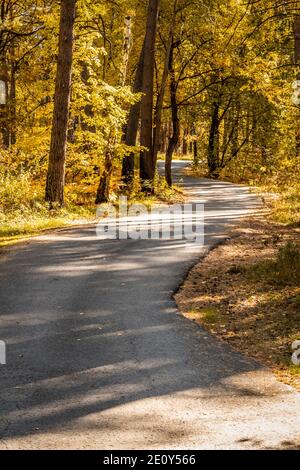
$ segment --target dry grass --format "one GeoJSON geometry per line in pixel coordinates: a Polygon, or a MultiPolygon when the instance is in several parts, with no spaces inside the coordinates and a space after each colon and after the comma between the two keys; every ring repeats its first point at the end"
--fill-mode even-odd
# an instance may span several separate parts
{"type": "Polygon", "coordinates": [[[232,232],[232,237],[226,244],[215,249],[197,266],[192,270],[185,284],[175,298],[180,309],[188,318],[205,326],[209,331],[228,343],[234,348],[260,361],[273,369],[281,380],[300,389],[300,367],[291,365],[292,343],[300,337],[300,232],[283,226],[257,219],[243,222],[238,229],[232,232]]]}

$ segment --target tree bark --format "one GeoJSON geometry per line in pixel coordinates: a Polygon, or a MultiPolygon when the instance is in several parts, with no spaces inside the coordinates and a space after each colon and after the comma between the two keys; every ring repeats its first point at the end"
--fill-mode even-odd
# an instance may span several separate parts
{"type": "Polygon", "coordinates": [[[218,177],[219,165],[219,106],[218,102],[213,102],[213,109],[211,123],[209,138],[208,153],[208,164],[210,176],[214,177],[218,177]]]}
{"type": "Polygon", "coordinates": [[[105,160],[104,170],[101,176],[99,184],[95,203],[100,204],[109,202],[110,198],[110,187],[111,179],[113,171],[113,159],[114,155],[115,139],[110,136],[106,149],[105,160]]]}
{"type": "Polygon", "coordinates": [[[171,187],[173,183],[172,178],[172,161],[174,152],[178,144],[180,135],[180,125],[178,109],[177,97],[176,93],[177,89],[177,85],[175,76],[174,63],[174,50],[177,44],[172,41],[169,64],[170,84],[171,112],[172,110],[172,134],[170,138],[168,146],[166,155],[165,172],[165,176],[167,184],[171,187]]]}
{"type": "Polygon", "coordinates": [[[157,101],[155,113],[154,125],[153,148],[153,156],[154,172],[157,164],[157,158],[159,149],[161,133],[162,115],[163,106],[165,93],[169,71],[169,66],[171,50],[173,42],[177,11],[178,0],[174,0],[172,19],[170,27],[164,68],[162,76],[161,85],[157,101]]]}
{"type": "Polygon", "coordinates": [[[143,183],[144,189],[147,189],[147,182],[152,182],[155,175],[155,171],[153,157],[153,112],[154,90],[155,49],[157,27],[159,10],[159,0],[149,0],[148,16],[147,21],[147,26],[145,38],[144,63],[143,76],[143,86],[142,90],[143,94],[141,104],[141,146],[145,148],[145,149],[141,151],[140,164],[140,176],[143,183]]]}
{"type": "MultiPolygon", "coordinates": [[[[83,131],[87,131],[94,134],[96,133],[96,127],[93,123],[93,125],[88,124],[86,118],[93,118],[94,116],[93,104],[89,103],[84,106],[80,121],[81,123],[81,127],[83,131]]],[[[87,88],[90,77],[90,75],[88,67],[86,63],[82,61],[81,64],[80,64],[82,68],[81,73],[81,77],[82,81],[87,88]]]]}
{"type": "Polygon", "coordinates": [[[194,138],[194,139],[192,142],[193,161],[194,166],[197,167],[198,167],[199,163],[198,144],[198,142],[196,138],[197,134],[196,128],[195,124],[193,124],[192,129],[192,134],[194,138]]]}
{"type": "Polygon", "coordinates": [[[53,118],[51,140],[45,199],[51,206],[55,203],[62,207],[64,203],[65,168],[67,137],[69,110],[70,104],[71,82],[73,51],[73,44],[74,40],[73,35],[76,6],[76,0],[62,0],[61,4],[58,59],[56,77],[53,118]]]}
{"type": "MultiPolygon", "coordinates": [[[[136,145],[137,136],[139,123],[141,106],[141,101],[140,101],[132,105],[129,113],[127,125],[126,127],[125,144],[130,147],[135,147],[136,145]]],[[[125,156],[123,160],[122,171],[122,176],[125,186],[129,186],[134,178],[134,161],[135,153],[131,152],[130,154],[125,156]]],[[[136,71],[135,80],[132,91],[134,93],[139,93],[142,91],[143,81],[144,53],[144,43],[143,45],[136,71]]]]}
{"type": "Polygon", "coordinates": [[[125,17],[124,32],[123,53],[123,62],[120,79],[120,84],[121,86],[125,86],[127,76],[127,72],[129,59],[131,42],[132,22],[132,18],[129,14],[125,17]]]}
{"type": "Polygon", "coordinates": [[[187,138],[189,131],[187,127],[185,127],[183,135],[182,146],[182,155],[185,156],[188,154],[188,145],[187,138]]]}
{"type": "Polygon", "coordinates": [[[13,54],[10,67],[10,81],[9,104],[9,146],[14,145],[16,142],[16,74],[14,56],[13,54]]]}
{"type": "MultiPolygon", "coordinates": [[[[295,15],[294,20],[294,54],[295,64],[297,72],[297,79],[299,82],[300,78],[300,15],[295,15]]],[[[300,126],[298,125],[296,133],[296,155],[300,157],[300,126]]],[[[298,110],[298,120],[299,118],[299,112],[298,110]]]]}
{"type": "Polygon", "coordinates": [[[4,89],[5,104],[0,104],[0,125],[2,137],[2,145],[5,149],[9,149],[9,83],[8,68],[5,58],[0,57],[2,59],[0,78],[3,83],[4,89]]]}
{"type": "Polygon", "coordinates": [[[239,147],[239,135],[240,115],[240,103],[238,99],[239,98],[237,98],[234,104],[235,104],[234,109],[235,112],[232,113],[234,118],[233,123],[232,147],[231,151],[231,155],[234,156],[237,154],[237,151],[239,147]]]}

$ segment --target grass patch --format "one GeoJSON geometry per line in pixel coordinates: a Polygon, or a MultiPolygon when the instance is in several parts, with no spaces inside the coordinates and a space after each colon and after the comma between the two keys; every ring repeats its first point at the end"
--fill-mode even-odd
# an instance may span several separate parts
{"type": "Polygon", "coordinates": [[[219,313],[218,309],[214,308],[215,307],[211,307],[202,310],[202,315],[205,322],[210,324],[214,324],[218,321],[219,317],[219,313]]]}
{"type": "Polygon", "coordinates": [[[281,192],[279,198],[275,198],[271,205],[271,219],[278,222],[296,227],[300,227],[300,184],[299,183],[290,186],[281,192]]]}
{"type": "MultiPolygon", "coordinates": [[[[293,285],[297,283],[300,285],[300,250],[298,246],[291,242],[289,242],[279,250],[275,260],[266,260],[253,265],[245,269],[245,272],[251,280],[258,281],[262,280],[269,282],[268,283],[293,285]]],[[[299,297],[299,306],[300,304],[300,295],[299,297]]]]}
{"type": "Polygon", "coordinates": [[[66,186],[66,205],[63,209],[59,209],[50,211],[48,206],[44,201],[44,189],[43,185],[35,183],[25,172],[18,175],[0,175],[0,247],[4,247],[39,234],[43,231],[64,227],[79,223],[90,221],[95,218],[95,208],[89,199],[84,206],[80,201],[81,194],[73,196],[73,185],[66,186]]]}
{"type": "Polygon", "coordinates": [[[39,234],[44,231],[54,229],[66,227],[87,222],[92,222],[95,218],[95,214],[93,210],[89,209],[78,208],[70,209],[71,208],[58,211],[54,214],[41,212],[25,212],[20,215],[19,213],[15,214],[12,212],[9,216],[3,217],[0,226],[0,247],[3,247],[15,244],[15,243],[39,234]]]}
{"type": "Polygon", "coordinates": [[[208,307],[206,308],[199,309],[195,308],[192,308],[187,314],[188,317],[192,320],[197,322],[198,321],[202,321],[211,325],[216,324],[219,318],[219,310],[216,308],[212,307],[208,307]]]}

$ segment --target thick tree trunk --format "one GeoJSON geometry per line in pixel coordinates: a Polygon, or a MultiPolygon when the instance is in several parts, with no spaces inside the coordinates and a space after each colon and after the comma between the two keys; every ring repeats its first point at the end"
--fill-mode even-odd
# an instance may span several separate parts
{"type": "Polygon", "coordinates": [[[49,161],[47,178],[45,199],[52,205],[55,203],[62,207],[64,203],[65,165],[68,124],[70,100],[71,84],[71,78],[73,51],[73,33],[75,17],[76,4],[76,0],[62,0],[61,5],[60,21],[59,46],[56,80],[54,103],[54,108],[49,161]]]}
{"type": "Polygon", "coordinates": [[[143,76],[143,94],[141,104],[141,146],[145,148],[145,149],[141,151],[140,166],[140,175],[141,179],[144,184],[144,188],[147,189],[147,182],[152,182],[155,175],[155,171],[153,157],[153,111],[154,89],[155,48],[158,17],[160,0],[149,0],[148,16],[147,21],[147,27],[145,39],[144,61],[143,76]]]}
{"type": "MultiPolygon", "coordinates": [[[[131,106],[127,124],[126,129],[125,144],[130,147],[135,147],[136,145],[139,124],[141,105],[141,100],[131,106]]],[[[129,186],[134,178],[134,163],[135,153],[133,152],[124,157],[123,161],[122,170],[122,176],[125,186],[129,186]]],[[[142,49],[137,67],[136,73],[135,80],[132,91],[134,93],[139,93],[142,91],[143,81],[144,53],[144,48],[145,46],[144,43],[142,49]]]]}
{"type": "Polygon", "coordinates": [[[166,155],[165,172],[166,182],[171,188],[173,183],[172,178],[172,161],[174,152],[178,144],[180,135],[180,124],[178,111],[177,96],[176,97],[177,86],[173,61],[174,61],[174,49],[176,44],[173,41],[171,49],[169,63],[170,85],[171,111],[172,111],[172,134],[170,138],[168,146],[166,155]]]}

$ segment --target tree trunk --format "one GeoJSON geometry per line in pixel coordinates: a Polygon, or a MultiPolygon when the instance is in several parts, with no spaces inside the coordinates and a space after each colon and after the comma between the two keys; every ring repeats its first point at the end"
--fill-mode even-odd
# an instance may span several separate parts
{"type": "Polygon", "coordinates": [[[100,181],[97,192],[95,204],[100,204],[109,202],[110,198],[110,188],[111,178],[113,171],[113,164],[114,148],[115,142],[108,142],[105,157],[105,165],[104,170],[101,176],[100,181]]]}
{"type": "Polygon", "coordinates": [[[168,134],[168,124],[166,123],[164,123],[162,130],[161,139],[160,152],[162,153],[166,153],[166,146],[168,134]]]}
{"type": "Polygon", "coordinates": [[[11,63],[10,77],[10,81],[9,104],[9,146],[14,145],[16,142],[16,84],[15,63],[14,59],[13,57],[11,63]]]}
{"type": "Polygon", "coordinates": [[[169,64],[170,84],[171,112],[172,110],[172,134],[170,138],[168,146],[166,155],[165,174],[167,184],[171,187],[173,183],[172,178],[172,161],[174,152],[178,144],[179,139],[180,135],[180,124],[178,112],[177,95],[176,97],[177,86],[173,61],[174,61],[174,49],[177,44],[173,42],[171,48],[169,64]]]}
{"type": "Polygon", "coordinates": [[[162,113],[165,93],[169,71],[169,66],[171,50],[173,42],[177,11],[178,0],[174,0],[173,11],[172,19],[169,31],[169,35],[166,53],[165,63],[162,77],[160,90],[158,95],[155,113],[154,125],[153,148],[153,157],[154,171],[156,167],[159,145],[161,141],[161,135],[162,113]]]}
{"type": "Polygon", "coordinates": [[[183,156],[187,156],[188,152],[188,141],[189,129],[186,127],[184,130],[183,136],[182,149],[182,154],[183,156]]]}
{"type": "MultiPolygon", "coordinates": [[[[16,73],[15,50],[15,41],[13,38],[9,51],[10,75],[9,79],[10,83],[9,92],[9,146],[16,144],[16,73]]],[[[14,7],[13,9],[13,5],[10,10],[10,20],[13,21],[14,7]]]]}
{"type": "Polygon", "coordinates": [[[124,32],[123,53],[123,63],[120,78],[120,84],[121,86],[125,86],[127,75],[127,71],[129,59],[130,50],[131,42],[132,20],[131,16],[127,15],[125,18],[124,32]]]}
{"type": "MultiPolygon", "coordinates": [[[[81,129],[86,132],[89,132],[95,134],[96,132],[96,127],[97,126],[88,124],[87,121],[86,117],[89,118],[93,118],[94,116],[93,106],[90,102],[83,107],[83,114],[82,114],[80,119],[81,125],[81,129]]],[[[90,77],[90,75],[88,67],[86,63],[82,61],[80,65],[81,65],[82,68],[81,73],[81,77],[82,81],[87,88],[90,77]]]]}
{"type": "Polygon", "coordinates": [[[208,154],[208,164],[210,176],[214,177],[218,177],[219,165],[219,124],[219,106],[218,102],[214,102],[213,107],[212,117],[209,137],[208,154]]]}
{"type": "Polygon", "coordinates": [[[59,42],[59,47],[55,89],[53,119],[50,150],[45,199],[51,206],[55,203],[62,207],[64,203],[65,167],[67,137],[69,111],[70,103],[71,81],[73,50],[73,34],[76,6],[76,0],[62,0],[61,4],[59,42]]]}
{"type": "Polygon", "coordinates": [[[234,121],[233,127],[234,125],[232,138],[232,142],[231,157],[236,156],[239,151],[239,135],[240,115],[240,103],[238,99],[238,97],[235,102],[235,113],[233,112],[234,121]]]}
{"type": "MultiPolygon", "coordinates": [[[[297,72],[297,78],[298,82],[300,79],[300,15],[295,15],[294,22],[294,48],[295,64],[297,72]]],[[[296,133],[296,155],[300,157],[300,126],[298,125],[296,133]]],[[[298,116],[298,122],[299,120],[300,108],[299,107],[298,116]]]]}
{"type": "Polygon", "coordinates": [[[192,143],[193,163],[195,167],[198,167],[199,163],[198,145],[198,143],[196,139],[197,134],[195,124],[193,124],[192,129],[192,134],[194,138],[194,139],[192,142],[192,143]]]}
{"type": "Polygon", "coordinates": [[[8,68],[5,60],[2,58],[1,71],[0,78],[3,83],[3,95],[5,103],[1,104],[0,109],[1,112],[0,117],[0,123],[2,138],[2,144],[4,148],[8,149],[10,141],[9,136],[9,85],[8,68]]]}
{"type": "Polygon", "coordinates": [[[141,179],[144,184],[144,189],[147,189],[147,182],[152,182],[155,175],[155,171],[153,157],[153,111],[154,89],[155,48],[159,8],[159,0],[149,0],[148,16],[147,21],[147,27],[145,39],[144,61],[143,78],[143,94],[141,104],[141,146],[145,148],[145,149],[141,151],[140,168],[140,175],[141,179]]]}
{"type": "Polygon", "coordinates": [[[194,141],[193,142],[193,155],[194,165],[197,166],[199,165],[198,147],[198,144],[196,140],[194,141]]]}
{"type": "MultiPolygon", "coordinates": [[[[141,106],[141,102],[139,101],[131,106],[127,124],[126,129],[125,144],[130,147],[135,147],[136,145],[137,136],[139,123],[141,106]]],[[[134,159],[135,155],[133,151],[132,153],[124,157],[123,161],[122,170],[122,175],[125,186],[129,186],[134,178],[134,159]]],[[[132,92],[135,93],[139,93],[142,91],[143,81],[144,53],[144,43],[142,49],[137,67],[135,79],[132,92]]]]}

